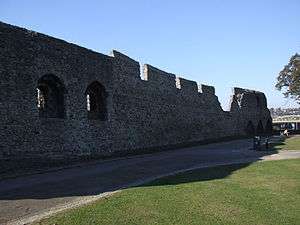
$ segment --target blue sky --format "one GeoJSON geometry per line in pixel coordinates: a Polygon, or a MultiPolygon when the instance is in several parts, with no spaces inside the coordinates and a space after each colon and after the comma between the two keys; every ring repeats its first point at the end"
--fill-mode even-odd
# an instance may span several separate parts
{"type": "Polygon", "coordinates": [[[215,86],[217,95],[224,109],[227,109],[232,87],[236,86],[259,90],[266,93],[269,107],[284,107],[299,106],[292,101],[284,98],[281,93],[275,90],[274,86],[277,74],[288,61],[291,55],[300,51],[300,31],[299,27],[300,16],[299,12],[300,6],[300,0],[267,0],[237,1],[229,0],[183,1],[155,0],[99,1],[53,0],[49,1],[31,0],[0,0],[0,20],[4,22],[51,35],[108,55],[112,49],[118,50],[143,63],[147,63],[169,72],[198,82],[215,86]]]}

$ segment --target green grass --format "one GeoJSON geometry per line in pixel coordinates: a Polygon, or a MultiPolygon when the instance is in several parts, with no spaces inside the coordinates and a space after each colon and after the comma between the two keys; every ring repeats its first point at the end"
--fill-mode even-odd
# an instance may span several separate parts
{"type": "Polygon", "coordinates": [[[300,150],[300,136],[294,136],[287,138],[284,140],[280,141],[277,143],[273,144],[273,149],[276,150],[300,150]]]}
{"type": "Polygon", "coordinates": [[[177,224],[181,225],[188,224],[257,224],[300,224],[300,158],[291,160],[273,161],[255,163],[250,165],[246,164],[216,167],[196,170],[161,179],[143,186],[128,189],[119,193],[86,206],[61,213],[49,219],[44,220],[37,224],[49,225],[80,224],[84,225],[93,224],[128,224],[132,225],[157,224],[170,225],[177,224]]]}

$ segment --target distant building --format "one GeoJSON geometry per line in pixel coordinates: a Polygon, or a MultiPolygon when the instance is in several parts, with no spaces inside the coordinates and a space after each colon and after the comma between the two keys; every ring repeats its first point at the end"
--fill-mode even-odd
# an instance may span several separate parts
{"type": "Polygon", "coordinates": [[[300,115],[286,115],[284,116],[280,116],[273,119],[273,130],[276,131],[282,131],[286,129],[287,129],[290,131],[296,132],[294,133],[300,132],[300,115]]]}
{"type": "Polygon", "coordinates": [[[273,119],[281,116],[299,115],[300,115],[300,108],[283,108],[279,107],[277,108],[271,108],[269,109],[271,114],[271,116],[273,119]]]}

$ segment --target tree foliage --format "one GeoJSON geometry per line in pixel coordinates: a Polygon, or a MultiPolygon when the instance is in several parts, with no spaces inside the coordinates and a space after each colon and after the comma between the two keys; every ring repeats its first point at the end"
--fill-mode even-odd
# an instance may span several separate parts
{"type": "Polygon", "coordinates": [[[283,69],[279,74],[277,78],[277,82],[275,86],[277,90],[282,91],[285,97],[289,97],[295,99],[300,105],[300,55],[296,53],[296,54],[291,57],[289,62],[283,69]]]}

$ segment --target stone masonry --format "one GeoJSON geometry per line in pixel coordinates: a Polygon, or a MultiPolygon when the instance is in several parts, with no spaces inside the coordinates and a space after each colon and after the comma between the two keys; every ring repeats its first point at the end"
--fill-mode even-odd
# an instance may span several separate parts
{"type": "Polygon", "coordinates": [[[0,162],[55,162],[56,160],[67,161],[131,154],[138,154],[148,150],[168,148],[190,144],[215,141],[267,133],[270,129],[271,119],[265,95],[261,92],[237,88],[233,88],[230,111],[223,111],[215,93],[214,86],[200,85],[195,82],[181,78],[146,64],[143,68],[143,80],[140,76],[140,66],[138,62],[119,52],[115,51],[109,56],[42,34],[0,22],[0,127],[0,162]]]}

